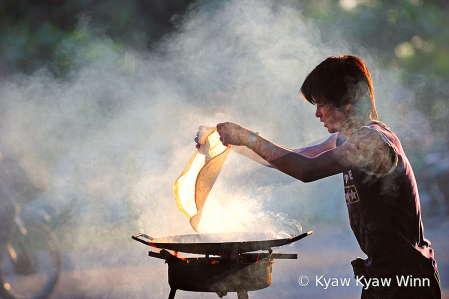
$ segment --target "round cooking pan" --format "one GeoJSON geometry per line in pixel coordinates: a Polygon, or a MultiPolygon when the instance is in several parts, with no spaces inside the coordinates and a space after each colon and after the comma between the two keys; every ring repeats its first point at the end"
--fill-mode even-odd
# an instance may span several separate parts
{"type": "Polygon", "coordinates": [[[132,238],[147,245],[161,249],[165,249],[180,252],[211,255],[232,255],[261,250],[269,250],[273,247],[279,247],[299,240],[311,234],[311,231],[291,237],[285,238],[274,238],[273,234],[257,233],[207,234],[196,234],[157,238],[153,238],[144,234],[135,234],[132,238]]]}

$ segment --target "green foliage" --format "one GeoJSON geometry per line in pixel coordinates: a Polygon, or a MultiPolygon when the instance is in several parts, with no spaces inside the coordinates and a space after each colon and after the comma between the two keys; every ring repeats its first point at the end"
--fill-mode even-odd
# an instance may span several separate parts
{"type": "MultiPolygon", "coordinates": [[[[40,0],[17,1],[13,0],[1,0],[0,5],[0,76],[17,72],[33,72],[43,66],[48,67],[56,74],[62,74],[74,64],[78,65],[84,58],[87,63],[97,55],[101,55],[102,43],[107,43],[109,38],[115,45],[115,50],[120,52],[124,45],[138,49],[152,50],[154,43],[174,29],[175,15],[184,12],[192,1],[186,0],[157,0],[149,1],[131,0],[127,1],[113,0],[91,1],[57,0],[46,1],[40,0]],[[94,34],[106,36],[101,43],[94,43],[90,38],[75,30],[86,16],[91,18],[91,22],[101,31],[94,34]],[[87,48],[89,52],[79,53],[77,44],[92,43],[87,48]]],[[[449,23],[449,5],[447,1],[441,0],[428,1],[418,0],[385,1],[377,0],[342,0],[338,1],[324,0],[289,0],[302,11],[302,16],[319,27],[323,41],[341,38],[355,48],[361,46],[375,53],[381,65],[387,68],[403,70],[403,84],[415,90],[418,103],[425,98],[426,105],[418,107],[430,117],[437,115],[433,124],[434,130],[439,130],[440,136],[448,136],[448,122],[447,113],[436,112],[447,105],[449,94],[449,23]],[[337,37],[333,36],[335,26],[343,34],[337,37]]]]}
{"type": "Polygon", "coordinates": [[[343,34],[340,38],[354,43],[354,47],[361,46],[368,49],[378,57],[379,63],[388,69],[401,70],[404,85],[414,91],[416,96],[415,107],[428,116],[438,143],[442,146],[447,147],[449,135],[449,119],[447,110],[449,99],[449,17],[449,3],[443,0],[437,1],[408,0],[392,1],[366,0],[313,1],[301,1],[304,16],[315,23],[320,28],[324,39],[334,37],[325,35],[329,32],[333,32],[332,28],[337,27],[343,34]]]}
{"type": "Polygon", "coordinates": [[[66,69],[70,66],[69,56],[54,62],[54,55],[59,49],[61,41],[83,42],[82,37],[74,37],[75,31],[78,26],[83,26],[84,18],[89,15],[94,26],[101,29],[102,33],[107,35],[118,45],[126,44],[137,49],[150,48],[152,44],[172,29],[173,25],[169,20],[172,16],[185,10],[190,0],[159,0],[149,1],[131,0],[127,1],[117,0],[84,1],[72,0],[26,0],[22,1],[10,0],[1,0],[0,5],[0,75],[18,72],[30,73],[42,67],[51,65],[51,69],[57,73],[66,69]]]}

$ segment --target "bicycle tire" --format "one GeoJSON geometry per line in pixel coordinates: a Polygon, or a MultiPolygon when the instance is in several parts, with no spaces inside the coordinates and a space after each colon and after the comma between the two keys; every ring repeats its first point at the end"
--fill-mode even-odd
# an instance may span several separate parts
{"type": "MultiPolygon", "coordinates": [[[[3,256],[0,262],[0,297],[7,299],[43,299],[50,295],[56,285],[59,278],[61,267],[61,251],[57,238],[48,226],[42,223],[37,222],[35,223],[26,223],[25,226],[28,232],[26,238],[28,249],[36,260],[39,260],[36,265],[36,271],[32,273],[22,274],[17,274],[14,269],[8,255],[3,256]],[[39,272],[43,266],[40,262],[43,256],[48,258],[45,262],[49,263],[49,269],[42,273],[39,272]],[[43,283],[37,287],[35,282],[43,279],[43,283]]],[[[17,234],[21,232],[15,232],[11,242],[17,242],[17,234]]]]}

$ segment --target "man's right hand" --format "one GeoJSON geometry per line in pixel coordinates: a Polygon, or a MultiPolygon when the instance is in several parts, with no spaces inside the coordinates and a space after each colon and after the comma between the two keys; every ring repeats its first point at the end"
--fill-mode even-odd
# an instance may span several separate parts
{"type": "Polygon", "coordinates": [[[220,140],[225,146],[230,145],[245,146],[249,135],[251,134],[251,131],[237,124],[229,122],[219,123],[217,126],[217,131],[220,136],[220,140]]]}

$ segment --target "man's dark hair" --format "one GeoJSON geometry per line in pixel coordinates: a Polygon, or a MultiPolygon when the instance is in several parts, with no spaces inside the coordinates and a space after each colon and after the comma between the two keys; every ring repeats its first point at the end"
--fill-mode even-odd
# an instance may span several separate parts
{"type": "Polygon", "coordinates": [[[358,117],[362,116],[372,120],[377,119],[377,114],[375,106],[374,90],[370,73],[361,59],[357,57],[349,55],[343,55],[341,56],[332,56],[327,58],[323,61],[311,71],[303,83],[300,90],[306,100],[314,105],[322,103],[329,103],[337,107],[341,107],[347,104],[352,104],[356,110],[358,117]]]}

